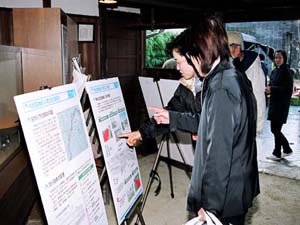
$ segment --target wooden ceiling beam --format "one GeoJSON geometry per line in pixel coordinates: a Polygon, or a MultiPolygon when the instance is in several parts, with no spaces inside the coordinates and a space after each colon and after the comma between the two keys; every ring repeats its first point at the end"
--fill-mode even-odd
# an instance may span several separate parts
{"type": "Polygon", "coordinates": [[[266,0],[262,2],[257,2],[257,0],[230,0],[226,2],[226,5],[217,4],[212,7],[204,7],[205,4],[212,4],[215,0],[202,0],[201,3],[203,7],[201,8],[187,6],[192,0],[186,0],[186,4],[184,7],[183,0],[158,0],[160,1],[152,0],[120,0],[120,3],[126,6],[134,5],[134,7],[141,7],[141,19],[140,23],[127,25],[129,28],[136,29],[161,29],[186,27],[197,21],[200,15],[212,15],[210,14],[218,15],[222,18],[224,22],[246,22],[265,21],[288,20],[295,20],[300,19],[300,0],[296,2],[292,1],[287,1],[288,5],[284,5],[284,3],[274,0],[266,0]],[[175,2],[181,2],[182,4],[174,5],[175,2]],[[247,2],[247,4],[239,5],[239,4],[247,2]]]}

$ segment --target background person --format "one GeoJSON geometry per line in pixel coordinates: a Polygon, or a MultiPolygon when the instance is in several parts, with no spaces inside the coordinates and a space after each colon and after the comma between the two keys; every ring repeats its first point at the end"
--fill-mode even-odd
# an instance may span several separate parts
{"type": "MultiPolygon", "coordinates": [[[[201,220],[207,220],[203,210],[208,210],[216,215],[224,225],[243,225],[248,208],[251,207],[253,198],[259,194],[259,183],[257,161],[256,138],[256,102],[250,82],[244,74],[236,70],[229,60],[230,54],[226,32],[223,23],[216,17],[199,18],[199,23],[184,31],[185,47],[187,51],[186,56],[203,80],[202,96],[201,101],[202,105],[195,156],[190,188],[188,196],[188,211],[198,214],[201,220]]],[[[158,109],[154,114],[155,120],[159,123],[168,123],[172,126],[173,121],[168,112],[158,109]]]]}
{"type": "Polygon", "coordinates": [[[252,84],[253,91],[257,102],[257,131],[258,133],[262,131],[265,119],[266,102],[265,95],[265,89],[266,85],[265,82],[265,76],[261,66],[260,58],[256,52],[244,49],[244,43],[241,34],[237,32],[228,32],[228,41],[231,55],[233,59],[233,63],[236,68],[240,71],[245,73],[252,84]]]}
{"type": "Polygon", "coordinates": [[[175,58],[171,58],[167,60],[163,63],[162,68],[163,69],[176,69],[176,65],[177,67],[176,62],[174,59],[175,58]]]}
{"type": "Polygon", "coordinates": [[[275,146],[272,155],[267,157],[268,159],[275,160],[279,160],[292,154],[292,151],[286,138],[281,131],[283,124],[285,124],[287,120],[289,110],[290,102],[293,90],[293,78],[291,74],[290,70],[287,64],[287,53],[283,50],[277,50],[275,53],[275,68],[272,72],[270,78],[270,84],[266,89],[266,93],[270,94],[270,98],[268,114],[268,120],[270,120],[271,127],[271,131],[274,136],[275,146]],[[281,153],[281,148],[283,148],[283,153],[281,153]]]}

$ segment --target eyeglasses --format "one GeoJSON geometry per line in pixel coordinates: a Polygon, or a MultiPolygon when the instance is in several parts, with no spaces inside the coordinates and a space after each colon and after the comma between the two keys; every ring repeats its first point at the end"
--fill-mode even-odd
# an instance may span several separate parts
{"type": "Polygon", "coordinates": [[[186,59],[182,59],[184,60],[176,61],[176,64],[180,66],[184,65],[185,61],[186,62],[188,61],[186,59]]]}
{"type": "Polygon", "coordinates": [[[186,61],[185,59],[181,60],[176,60],[176,62],[179,66],[180,65],[186,61]]]}

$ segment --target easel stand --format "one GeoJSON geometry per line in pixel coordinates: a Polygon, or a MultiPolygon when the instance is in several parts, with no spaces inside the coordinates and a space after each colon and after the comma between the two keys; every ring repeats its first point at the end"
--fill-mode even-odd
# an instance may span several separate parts
{"type": "Polygon", "coordinates": [[[144,219],[142,215],[141,204],[142,206],[142,194],[137,200],[127,215],[125,219],[122,224],[123,225],[129,225],[129,223],[133,216],[137,213],[137,222],[134,224],[138,224],[138,221],[140,221],[141,225],[145,225],[145,223],[144,219]]]}
{"type": "MultiPolygon", "coordinates": [[[[80,100],[82,107],[83,111],[88,110],[89,110],[87,117],[85,122],[87,127],[90,125],[88,132],[89,137],[92,137],[92,144],[95,144],[97,140],[99,144],[97,151],[98,154],[102,151],[99,138],[98,132],[96,128],[96,124],[93,113],[91,107],[87,92],[86,93],[85,89],[80,100]]],[[[101,173],[99,177],[99,181],[102,189],[102,193],[104,198],[104,202],[105,204],[109,204],[110,196],[110,187],[108,182],[107,171],[105,165],[105,163],[102,157],[98,158],[102,164],[100,165],[97,164],[97,158],[96,161],[96,165],[97,169],[101,169],[101,173]]],[[[88,79],[89,81],[90,79],[90,75],[88,79]]]]}
{"type": "MultiPolygon", "coordinates": [[[[163,135],[159,146],[159,149],[154,162],[152,168],[150,172],[149,178],[142,201],[141,208],[140,207],[141,212],[143,211],[150,189],[154,179],[158,180],[159,184],[155,192],[156,197],[159,193],[161,188],[161,183],[160,178],[157,172],[157,170],[159,163],[162,159],[161,153],[162,153],[163,148],[165,141],[167,145],[167,156],[169,160],[170,158],[170,135],[172,135],[184,165],[185,171],[185,172],[190,179],[192,177],[191,176],[189,172],[189,167],[186,163],[186,161],[182,152],[182,150],[179,145],[179,141],[175,133],[171,132],[163,135]]],[[[171,163],[167,161],[167,164],[169,172],[170,183],[171,193],[171,198],[174,198],[173,180],[172,175],[172,170],[171,163]]],[[[136,225],[138,225],[139,219],[138,217],[135,224],[136,225]]]]}

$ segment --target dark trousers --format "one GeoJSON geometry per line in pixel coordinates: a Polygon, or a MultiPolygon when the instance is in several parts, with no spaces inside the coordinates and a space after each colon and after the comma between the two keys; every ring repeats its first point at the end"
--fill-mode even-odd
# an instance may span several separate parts
{"type": "Polygon", "coordinates": [[[275,141],[275,147],[273,152],[273,156],[274,155],[278,157],[281,157],[281,147],[283,147],[283,152],[288,153],[292,151],[287,140],[284,135],[283,135],[281,131],[283,124],[282,122],[279,122],[271,120],[271,132],[273,133],[275,141]]]}
{"type": "Polygon", "coordinates": [[[230,225],[228,224],[237,225],[244,225],[245,223],[245,218],[246,214],[242,214],[242,215],[230,217],[228,217],[221,219],[220,220],[223,225],[230,225]]]}

